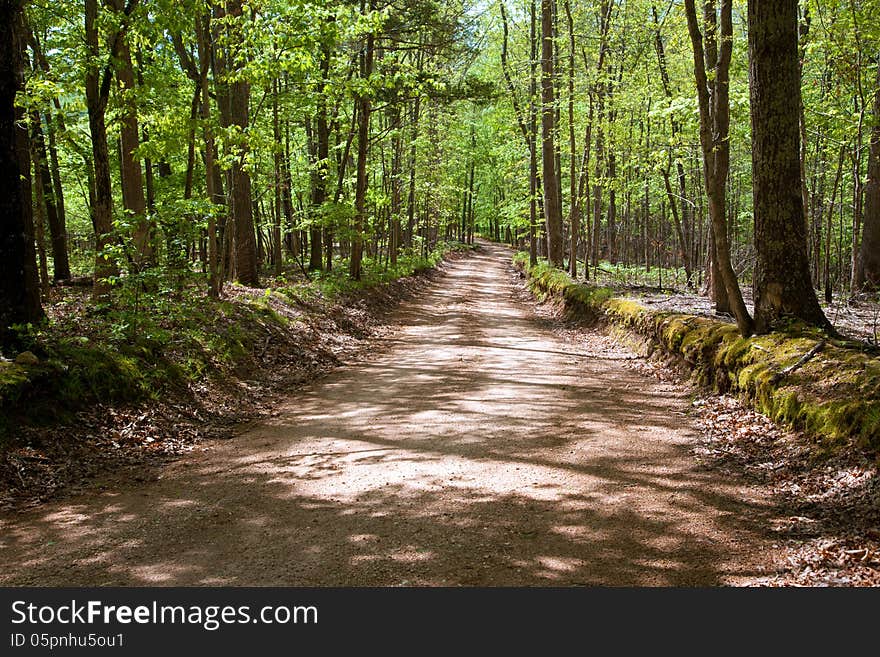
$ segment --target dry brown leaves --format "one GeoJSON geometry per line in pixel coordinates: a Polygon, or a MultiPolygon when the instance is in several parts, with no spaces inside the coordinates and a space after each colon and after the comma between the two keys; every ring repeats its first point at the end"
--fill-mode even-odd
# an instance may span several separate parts
{"type": "Polygon", "coordinates": [[[750,481],[775,504],[774,516],[769,529],[778,541],[778,573],[755,581],[756,586],[880,586],[880,479],[876,462],[853,444],[830,455],[806,435],[783,430],[764,416],[746,407],[737,399],[727,396],[709,395],[694,400],[694,417],[702,432],[702,440],[693,453],[704,465],[750,481]]]}

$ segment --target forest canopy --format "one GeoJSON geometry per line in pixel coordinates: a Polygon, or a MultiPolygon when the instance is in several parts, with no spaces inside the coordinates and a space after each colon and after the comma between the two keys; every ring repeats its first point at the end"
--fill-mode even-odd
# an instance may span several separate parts
{"type": "Polygon", "coordinates": [[[734,314],[742,331],[765,330],[788,314],[828,327],[814,296],[874,294],[880,278],[880,139],[879,6],[876,0],[817,0],[768,3],[618,0],[276,2],[196,0],[6,1],[9,91],[14,85],[15,142],[26,239],[10,248],[24,264],[5,277],[4,325],[38,322],[53,284],[90,283],[94,302],[112,307],[128,296],[196,285],[218,298],[228,280],[255,287],[286,272],[306,276],[341,270],[358,281],[365,266],[394,267],[400,257],[426,257],[443,240],[471,241],[475,234],[520,246],[581,278],[595,276],[604,265],[634,267],[645,280],[655,271],[678,287],[708,293],[719,312],[734,314]],[[756,161],[780,177],[758,175],[756,161]],[[787,209],[777,199],[798,195],[787,209]],[[767,144],[754,128],[767,129],[767,144]]]}

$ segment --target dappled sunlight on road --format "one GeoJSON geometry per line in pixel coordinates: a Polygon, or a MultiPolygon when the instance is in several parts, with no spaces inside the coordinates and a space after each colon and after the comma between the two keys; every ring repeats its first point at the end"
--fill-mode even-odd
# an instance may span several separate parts
{"type": "Polygon", "coordinates": [[[1,521],[0,584],[292,585],[707,585],[736,582],[756,574],[763,539],[758,526],[765,508],[715,474],[697,468],[688,450],[696,434],[681,410],[688,405],[684,393],[620,367],[619,361],[632,356],[564,342],[514,300],[502,248],[486,247],[475,256],[451,264],[442,284],[398,311],[399,333],[380,341],[364,362],[343,368],[288,398],[277,416],[204,454],[191,456],[166,468],[160,480],[114,493],[91,493],[1,521]]]}

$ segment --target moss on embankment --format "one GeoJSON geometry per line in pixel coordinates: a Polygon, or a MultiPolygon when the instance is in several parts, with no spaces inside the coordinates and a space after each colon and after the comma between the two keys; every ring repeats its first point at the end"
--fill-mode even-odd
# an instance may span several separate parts
{"type": "Polygon", "coordinates": [[[853,439],[861,446],[880,453],[880,356],[858,343],[833,339],[814,328],[793,323],[787,330],[742,339],[735,325],[708,318],[649,309],[634,301],[613,297],[612,290],[576,283],[566,274],[543,263],[530,267],[527,253],[517,253],[514,258],[514,265],[526,275],[531,290],[541,299],[554,298],[562,300],[567,315],[599,319],[635,335],[646,344],[649,353],[658,351],[687,366],[695,383],[736,395],[782,425],[806,432],[819,439],[824,448],[832,449],[853,439]],[[792,368],[821,341],[823,346],[813,357],[789,372],[785,368],[792,368]]]}

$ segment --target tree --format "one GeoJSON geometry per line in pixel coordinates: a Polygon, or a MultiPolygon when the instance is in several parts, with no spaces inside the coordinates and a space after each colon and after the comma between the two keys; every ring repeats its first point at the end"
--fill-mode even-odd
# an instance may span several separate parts
{"type": "Polygon", "coordinates": [[[561,269],[564,265],[564,251],[562,213],[560,194],[559,173],[557,169],[555,141],[556,125],[556,110],[554,80],[554,5],[553,0],[541,0],[541,84],[542,162],[544,197],[544,210],[547,232],[548,259],[552,265],[561,269]]]}
{"type": "Polygon", "coordinates": [[[310,229],[310,249],[309,270],[318,270],[322,268],[322,232],[321,223],[316,218],[321,216],[326,196],[326,190],[329,159],[329,149],[330,131],[328,123],[327,102],[330,81],[329,79],[331,52],[329,44],[325,43],[321,46],[320,79],[316,96],[317,109],[314,130],[311,126],[311,121],[307,118],[306,127],[309,134],[309,145],[311,164],[311,204],[315,218],[310,229]]]}
{"type": "Polygon", "coordinates": [[[98,22],[98,0],[85,0],[85,28],[86,46],[89,57],[85,82],[90,133],[92,144],[92,161],[94,177],[91,208],[92,222],[96,238],[93,296],[95,300],[103,302],[108,300],[112,278],[118,275],[118,269],[109,251],[113,244],[113,202],[106,123],[106,113],[114,70],[113,66],[118,57],[130,16],[139,0],[130,0],[122,10],[120,24],[111,34],[109,40],[109,51],[102,69],[98,22]]]}
{"type": "Polygon", "coordinates": [[[865,191],[862,241],[860,248],[860,265],[856,272],[861,278],[856,280],[855,288],[875,292],[880,291],[880,61],[878,67],[873,106],[873,125],[871,131],[868,162],[868,176],[865,191]]]}
{"type": "Polygon", "coordinates": [[[259,286],[259,270],[255,232],[251,177],[247,167],[249,148],[248,134],[251,85],[240,70],[246,61],[243,35],[245,19],[242,0],[229,0],[224,4],[214,6],[214,15],[217,22],[225,27],[223,41],[226,47],[219,52],[215,51],[217,100],[220,111],[222,127],[230,133],[234,153],[228,175],[228,198],[233,237],[234,276],[243,285],[259,286]]]}
{"type": "MultiPolygon", "coordinates": [[[[144,188],[142,167],[137,152],[140,142],[135,80],[130,46],[127,39],[127,34],[122,34],[119,38],[117,71],[116,76],[121,86],[122,96],[122,114],[120,134],[120,171],[123,205],[133,224],[133,234],[134,252],[132,260],[137,272],[156,263],[153,246],[153,228],[147,214],[147,206],[144,188]]],[[[123,12],[125,8],[124,0],[112,0],[112,7],[115,12],[123,12]]]]}
{"type": "Polygon", "coordinates": [[[0,48],[4,54],[0,59],[0,346],[14,343],[16,336],[12,328],[16,324],[36,323],[43,317],[34,257],[32,212],[30,186],[30,163],[27,134],[21,123],[24,114],[16,105],[16,95],[23,87],[22,57],[23,35],[22,1],[18,0],[0,0],[0,48]]]}
{"type": "MultiPolygon", "coordinates": [[[[731,264],[726,215],[726,184],[729,167],[729,127],[730,119],[729,88],[729,68],[733,46],[732,11],[732,0],[720,0],[720,47],[715,46],[716,10],[714,0],[704,5],[710,47],[704,48],[703,39],[698,25],[694,0],[684,0],[694,57],[694,67],[700,112],[700,139],[702,148],[704,177],[707,193],[715,256],[727,297],[742,335],[747,336],[753,332],[753,322],[745,306],[735,273],[731,264]],[[709,66],[714,72],[710,82],[707,76],[709,66]]],[[[668,175],[665,182],[669,188],[668,175]]]]}
{"type": "MultiPolygon", "coordinates": [[[[687,195],[685,170],[681,158],[676,158],[676,165],[680,211],[677,205],[670,181],[670,167],[673,157],[670,149],[667,166],[662,171],[670,207],[672,213],[681,252],[682,263],[685,270],[688,288],[693,285],[693,270],[687,238],[691,232],[690,211],[687,195]]],[[[654,42],[663,89],[667,99],[671,101],[673,97],[669,78],[667,60],[656,5],[652,4],[651,8],[654,30],[654,42]]],[[[702,38],[696,25],[695,9],[692,2],[685,4],[689,27],[692,15],[696,32],[691,32],[693,47],[703,49],[702,38]]],[[[703,63],[704,58],[698,56],[695,50],[695,67],[702,69],[702,77],[705,78],[705,67],[715,68],[724,63],[729,64],[729,59],[703,63]]],[[[676,142],[680,140],[681,126],[675,115],[670,115],[671,136],[676,142]]],[[[706,121],[702,98],[700,96],[701,124],[706,121]]],[[[714,6],[707,2],[704,6],[714,14],[714,6]]],[[[729,147],[725,138],[723,143],[729,155],[729,147]]],[[[729,35],[729,46],[732,50],[732,35],[729,35]]],[[[716,78],[713,78],[713,87],[719,84],[716,78]]],[[[715,35],[709,35],[712,43],[715,35]]],[[[708,93],[714,93],[711,88],[708,93]]],[[[709,104],[710,111],[713,106],[709,104]]]]}
{"type": "MultiPolygon", "coordinates": [[[[349,275],[352,280],[360,280],[362,265],[364,228],[367,220],[365,208],[368,178],[367,169],[367,160],[369,152],[369,135],[371,107],[369,80],[373,70],[375,34],[371,31],[366,34],[364,46],[359,55],[360,76],[362,85],[357,101],[357,124],[358,128],[357,171],[355,198],[355,217],[353,229],[352,246],[349,275]]],[[[372,12],[375,8],[372,0],[368,8],[372,12]]],[[[366,6],[362,1],[362,11],[366,6]]]]}
{"type": "Polygon", "coordinates": [[[503,30],[503,36],[501,50],[501,68],[510,96],[519,129],[529,153],[529,244],[531,264],[537,264],[537,250],[535,228],[537,221],[537,194],[538,184],[536,138],[536,116],[535,99],[537,82],[536,77],[536,0],[532,0],[530,6],[530,70],[528,116],[521,106],[510,71],[508,55],[509,33],[509,25],[504,0],[499,0],[499,6],[503,30]]]}
{"type": "Polygon", "coordinates": [[[749,61],[752,139],[754,234],[757,261],[755,275],[755,327],[758,332],[770,332],[784,317],[792,317],[829,329],[830,324],[821,309],[812,285],[806,251],[806,224],[801,186],[799,112],[801,93],[798,54],[798,29],[797,0],[748,0],[749,61]]]}

